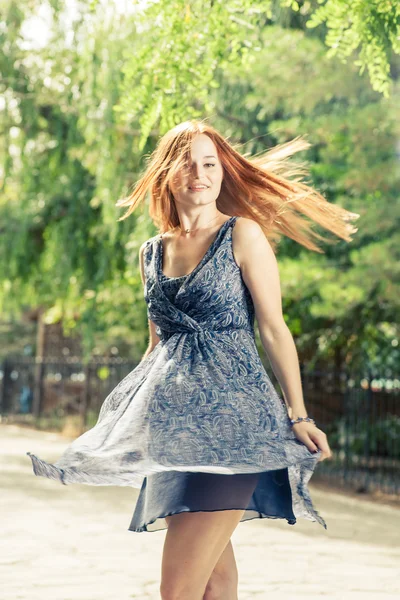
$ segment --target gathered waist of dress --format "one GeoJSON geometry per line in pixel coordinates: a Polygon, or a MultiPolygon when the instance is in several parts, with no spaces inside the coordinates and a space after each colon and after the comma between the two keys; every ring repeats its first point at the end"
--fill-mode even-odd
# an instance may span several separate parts
{"type": "Polygon", "coordinates": [[[176,329],[172,331],[159,330],[158,334],[161,339],[168,339],[174,335],[179,335],[186,334],[190,336],[196,336],[202,340],[212,339],[217,335],[232,335],[233,332],[241,333],[242,332],[247,332],[253,339],[255,335],[254,329],[250,324],[241,326],[235,325],[217,327],[208,325],[206,326],[199,324],[198,329],[197,327],[192,329],[188,328],[176,329]]]}

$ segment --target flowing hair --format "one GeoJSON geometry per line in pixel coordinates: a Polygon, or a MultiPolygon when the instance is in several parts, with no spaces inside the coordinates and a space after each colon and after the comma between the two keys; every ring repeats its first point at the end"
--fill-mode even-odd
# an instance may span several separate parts
{"type": "Polygon", "coordinates": [[[315,241],[336,242],[317,233],[313,228],[316,223],[349,243],[357,229],[350,222],[360,216],[328,201],[315,189],[301,181],[307,170],[305,163],[293,164],[288,157],[297,152],[308,148],[312,145],[300,136],[289,142],[278,145],[267,151],[249,158],[245,157],[214,128],[203,121],[189,120],[174,127],[163,136],[148,160],[147,168],[129,196],[118,200],[115,206],[130,207],[118,221],[125,219],[144,201],[147,191],[150,195],[149,214],[161,234],[179,225],[179,218],[169,184],[181,168],[186,169],[190,159],[190,148],[192,139],[201,132],[210,137],[216,146],[223,171],[223,178],[220,193],[216,201],[217,209],[225,214],[243,216],[258,222],[274,250],[282,234],[307,248],[320,253],[324,253],[315,241]]]}

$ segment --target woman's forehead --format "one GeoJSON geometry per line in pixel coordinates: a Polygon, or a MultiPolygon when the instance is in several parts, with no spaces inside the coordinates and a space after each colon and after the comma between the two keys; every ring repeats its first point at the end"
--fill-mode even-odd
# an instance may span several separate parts
{"type": "Polygon", "coordinates": [[[197,140],[193,140],[190,146],[189,158],[193,160],[202,160],[208,158],[212,158],[217,159],[218,155],[216,147],[212,140],[206,136],[204,137],[207,139],[197,140]]]}

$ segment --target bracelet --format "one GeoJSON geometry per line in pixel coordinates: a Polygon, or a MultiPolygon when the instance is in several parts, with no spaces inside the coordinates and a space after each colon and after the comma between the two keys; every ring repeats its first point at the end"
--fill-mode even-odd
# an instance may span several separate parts
{"type": "Polygon", "coordinates": [[[290,419],[290,422],[291,426],[292,426],[297,423],[302,421],[306,421],[311,422],[315,425],[315,420],[309,417],[299,417],[296,419],[290,419]]]}

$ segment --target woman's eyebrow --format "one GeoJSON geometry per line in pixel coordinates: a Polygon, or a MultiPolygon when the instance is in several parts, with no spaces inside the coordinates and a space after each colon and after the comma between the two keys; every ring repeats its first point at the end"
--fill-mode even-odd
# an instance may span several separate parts
{"type": "Polygon", "coordinates": [[[208,158],[215,158],[216,160],[216,156],[212,155],[207,155],[203,156],[203,159],[208,158]]]}

